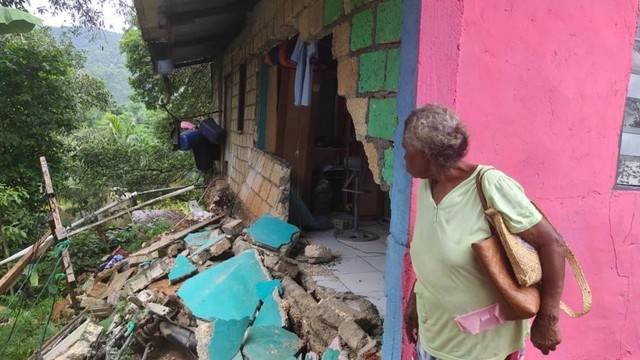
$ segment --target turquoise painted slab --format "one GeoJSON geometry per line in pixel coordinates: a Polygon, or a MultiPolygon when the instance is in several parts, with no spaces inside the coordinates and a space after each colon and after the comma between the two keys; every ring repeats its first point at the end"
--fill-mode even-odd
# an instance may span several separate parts
{"type": "Polygon", "coordinates": [[[295,226],[288,223],[272,215],[264,215],[248,228],[248,233],[254,242],[257,244],[273,250],[278,250],[279,248],[292,242],[295,234],[299,233],[299,229],[295,226]]]}
{"type": "Polygon", "coordinates": [[[247,317],[252,318],[260,301],[256,284],[269,280],[269,276],[258,260],[256,250],[251,249],[244,252],[196,275],[184,282],[177,293],[195,317],[205,320],[237,320],[247,317]]]}
{"type": "Polygon", "coordinates": [[[212,237],[207,240],[190,255],[193,256],[197,255],[202,252],[205,251],[215,244],[223,239],[224,239],[225,235],[223,234],[219,234],[218,236],[212,237]]]}
{"type": "Polygon", "coordinates": [[[285,325],[284,320],[283,312],[280,306],[279,298],[280,297],[276,298],[275,288],[272,294],[265,299],[257,315],[253,325],[254,327],[261,326],[270,326],[281,327],[285,325]]]}
{"type": "Polygon", "coordinates": [[[239,354],[241,358],[240,350],[245,334],[250,322],[250,318],[246,317],[238,320],[214,320],[212,331],[212,336],[208,346],[209,358],[211,360],[234,360],[239,354]]]}
{"type": "Polygon", "coordinates": [[[188,234],[184,239],[185,242],[188,247],[199,247],[203,245],[207,240],[209,240],[213,233],[213,231],[207,230],[203,231],[188,234]]]}
{"type": "Polygon", "coordinates": [[[178,255],[175,264],[169,273],[168,277],[171,283],[175,283],[188,277],[197,272],[197,267],[186,257],[182,255],[178,255]]]}
{"type": "Polygon", "coordinates": [[[297,335],[286,330],[280,327],[260,326],[254,326],[249,329],[247,338],[243,349],[243,353],[246,359],[251,360],[283,360],[296,359],[296,355],[302,345],[300,340],[297,335]]]}

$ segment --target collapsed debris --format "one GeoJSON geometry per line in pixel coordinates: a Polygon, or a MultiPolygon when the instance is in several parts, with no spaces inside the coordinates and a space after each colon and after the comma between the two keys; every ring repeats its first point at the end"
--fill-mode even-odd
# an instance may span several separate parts
{"type": "Polygon", "coordinates": [[[325,247],[301,242],[298,228],[267,214],[245,229],[242,220],[215,216],[191,203],[199,222],[180,231],[163,235],[131,255],[126,255],[97,274],[82,275],[83,285],[79,288],[83,317],[65,328],[48,342],[42,355],[44,359],[118,359],[128,350],[143,358],[172,344],[189,358],[230,360],[235,359],[379,359],[382,321],[374,305],[363,297],[325,288],[314,280],[314,269],[336,259],[336,255],[325,247]],[[105,320],[98,325],[95,321],[105,320]]]}

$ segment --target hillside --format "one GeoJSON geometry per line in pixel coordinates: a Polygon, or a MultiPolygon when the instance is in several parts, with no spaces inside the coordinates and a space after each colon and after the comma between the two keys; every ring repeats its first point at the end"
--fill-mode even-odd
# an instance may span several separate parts
{"type": "Polygon", "coordinates": [[[85,67],[87,72],[103,80],[112,94],[115,101],[120,104],[126,103],[131,92],[128,80],[129,73],[126,67],[124,55],[120,53],[119,42],[122,34],[108,31],[95,32],[80,31],[73,32],[68,28],[58,28],[52,27],[51,32],[57,38],[65,37],[70,39],[74,46],[85,54],[87,59],[85,67]]]}

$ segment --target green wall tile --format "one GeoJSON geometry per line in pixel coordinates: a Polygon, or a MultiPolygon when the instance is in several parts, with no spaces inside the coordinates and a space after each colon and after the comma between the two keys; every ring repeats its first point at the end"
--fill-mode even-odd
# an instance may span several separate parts
{"type": "Polygon", "coordinates": [[[393,148],[389,148],[384,151],[384,164],[383,173],[382,171],[383,178],[387,183],[388,184],[392,184],[393,172],[393,166],[394,160],[393,158],[394,150],[393,148]]]}
{"type": "Polygon", "coordinates": [[[386,65],[386,75],[384,89],[388,91],[397,91],[399,83],[400,71],[400,49],[392,49],[387,52],[386,65]]]}
{"type": "Polygon", "coordinates": [[[396,98],[377,99],[371,98],[369,103],[368,134],[369,136],[383,139],[392,140],[394,136],[395,129],[397,124],[396,98]]]}
{"type": "Polygon", "coordinates": [[[351,34],[351,50],[358,50],[372,45],[373,41],[373,9],[369,9],[362,11],[353,16],[351,34]]]}
{"type": "Polygon", "coordinates": [[[385,43],[399,41],[401,37],[402,25],[402,0],[389,0],[380,4],[377,9],[376,40],[377,43],[385,43]]]}
{"type": "Polygon", "coordinates": [[[374,52],[362,54],[359,59],[359,86],[358,88],[360,93],[383,90],[385,85],[385,75],[386,51],[377,51],[374,52]]]}
{"type": "Polygon", "coordinates": [[[342,10],[343,6],[342,0],[324,0],[324,25],[330,24],[337,20],[342,14],[342,10]]]}

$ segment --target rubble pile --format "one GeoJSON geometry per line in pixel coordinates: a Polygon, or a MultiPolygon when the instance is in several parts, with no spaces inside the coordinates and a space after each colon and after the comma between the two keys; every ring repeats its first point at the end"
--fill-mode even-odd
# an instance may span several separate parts
{"type": "MultiPolygon", "coordinates": [[[[340,293],[317,284],[313,275],[328,270],[323,264],[335,260],[337,256],[325,247],[305,243],[296,227],[270,215],[263,216],[248,227],[239,219],[212,214],[205,211],[181,230],[160,236],[132,255],[116,251],[109,256],[110,266],[95,274],[83,274],[79,297],[81,310],[61,331],[46,343],[41,354],[43,359],[119,359],[129,354],[138,359],[218,359],[222,360],[305,359],[379,359],[382,321],[375,306],[363,297],[348,293],[340,293]],[[164,357],[170,351],[171,357],[164,357]]],[[[70,309],[61,309],[58,316],[70,316],[70,309]]]]}

